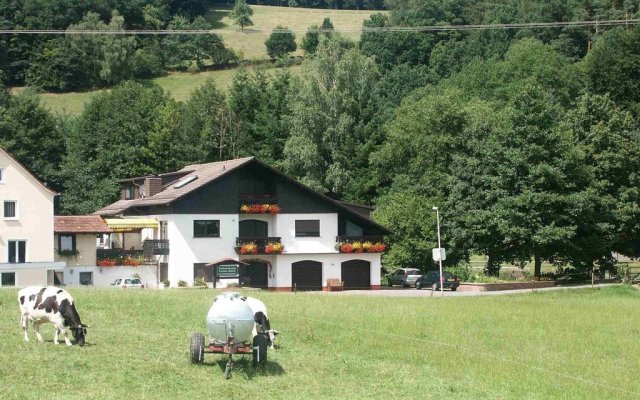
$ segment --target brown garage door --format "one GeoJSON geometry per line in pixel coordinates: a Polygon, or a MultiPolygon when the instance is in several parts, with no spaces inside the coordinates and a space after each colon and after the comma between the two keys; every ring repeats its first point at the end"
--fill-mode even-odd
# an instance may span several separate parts
{"type": "Polygon", "coordinates": [[[370,264],[368,261],[360,260],[351,260],[342,263],[341,267],[342,269],[342,278],[344,289],[370,289],[371,285],[370,275],[370,264]]]}
{"type": "Polygon", "coordinates": [[[322,290],[322,263],[309,260],[303,261],[292,263],[292,284],[296,290],[306,291],[313,290],[322,290]]]}

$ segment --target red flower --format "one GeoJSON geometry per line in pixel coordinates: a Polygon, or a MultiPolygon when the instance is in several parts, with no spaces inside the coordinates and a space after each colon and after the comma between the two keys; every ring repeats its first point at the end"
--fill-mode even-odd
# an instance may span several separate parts
{"type": "Polygon", "coordinates": [[[349,253],[353,252],[353,246],[349,243],[345,243],[340,246],[340,248],[341,252],[345,253],[349,253]]]}

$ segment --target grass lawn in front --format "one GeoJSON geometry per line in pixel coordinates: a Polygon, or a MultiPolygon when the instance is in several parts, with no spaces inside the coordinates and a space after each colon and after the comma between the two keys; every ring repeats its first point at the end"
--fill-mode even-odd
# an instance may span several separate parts
{"type": "Polygon", "coordinates": [[[395,298],[298,293],[246,292],[266,302],[273,327],[279,330],[277,351],[269,352],[266,370],[253,370],[250,359],[238,357],[231,381],[223,378],[224,362],[221,355],[205,355],[205,365],[191,365],[187,357],[190,333],[205,332],[204,320],[216,290],[124,290],[69,287],[83,321],[90,326],[86,347],[53,345],[53,325],[45,324],[41,329],[46,343],[38,343],[30,326],[30,342],[23,342],[15,289],[0,289],[0,358],[0,398],[137,399],[231,399],[252,396],[279,399],[445,398],[466,399],[583,399],[587,398],[628,399],[640,397],[640,382],[636,378],[640,360],[635,350],[640,329],[639,290],[624,286],[592,290],[588,289],[490,297],[424,298],[395,298]]]}

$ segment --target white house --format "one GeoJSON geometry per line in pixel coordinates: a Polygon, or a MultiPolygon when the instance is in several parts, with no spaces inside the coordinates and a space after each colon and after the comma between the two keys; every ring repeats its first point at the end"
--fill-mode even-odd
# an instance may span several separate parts
{"type": "Polygon", "coordinates": [[[50,242],[54,232],[54,198],[57,194],[42,183],[8,153],[0,148],[0,201],[1,205],[0,226],[0,286],[26,286],[34,284],[54,284],[59,282],[55,273],[63,270],[65,262],[54,262],[54,249],[50,242]]]}
{"type": "Polygon", "coordinates": [[[341,281],[346,289],[380,289],[381,253],[384,249],[383,237],[390,231],[368,218],[371,208],[336,201],[305,186],[254,158],[250,158],[188,166],[176,172],[120,180],[122,199],[94,213],[106,218],[110,227],[118,221],[133,223],[140,219],[157,221],[158,229],[149,230],[148,237],[142,237],[146,255],[156,257],[159,263],[159,279],[175,286],[180,279],[191,285],[198,276],[215,285],[225,284],[227,278],[235,279],[246,285],[280,291],[327,289],[327,282],[341,281]],[[230,260],[236,260],[237,270],[229,269],[230,260]]]}

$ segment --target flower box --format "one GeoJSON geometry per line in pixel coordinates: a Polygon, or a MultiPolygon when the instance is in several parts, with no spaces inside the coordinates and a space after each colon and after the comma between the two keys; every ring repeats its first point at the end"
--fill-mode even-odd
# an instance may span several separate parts
{"type": "Polygon", "coordinates": [[[351,242],[338,242],[335,247],[342,253],[380,253],[386,251],[386,246],[384,243],[380,242],[373,243],[368,241],[363,242],[357,241],[351,242]]]}
{"type": "Polygon", "coordinates": [[[281,210],[279,206],[275,204],[243,204],[240,208],[241,213],[250,214],[278,214],[281,210]]]}

